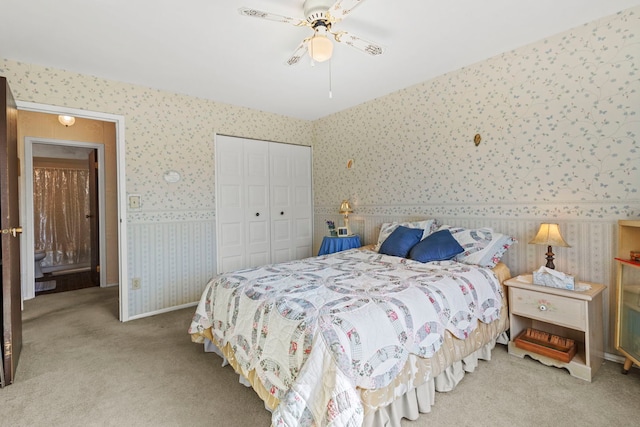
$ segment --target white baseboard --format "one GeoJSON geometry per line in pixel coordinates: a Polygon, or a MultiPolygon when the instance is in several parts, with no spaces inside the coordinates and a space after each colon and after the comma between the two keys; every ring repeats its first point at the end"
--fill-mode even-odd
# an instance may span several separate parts
{"type": "MultiPolygon", "coordinates": [[[[624,364],[624,363],[626,359],[624,357],[614,354],[606,353],[605,351],[604,358],[605,360],[614,362],[622,364],[624,364]]],[[[637,365],[633,363],[631,369],[635,368],[640,370],[640,366],[637,365]]]]}
{"type": "Polygon", "coordinates": [[[623,364],[625,360],[625,358],[618,355],[613,354],[604,352],[604,358],[605,360],[623,364]]]}
{"type": "Polygon", "coordinates": [[[173,311],[179,310],[184,308],[193,307],[197,305],[199,301],[184,304],[177,306],[162,309],[133,316],[129,317],[127,321],[139,319],[156,315],[173,311]]]}

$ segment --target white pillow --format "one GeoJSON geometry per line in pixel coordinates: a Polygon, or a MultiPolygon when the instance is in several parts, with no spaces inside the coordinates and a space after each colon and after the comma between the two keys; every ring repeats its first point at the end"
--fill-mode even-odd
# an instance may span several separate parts
{"type": "Polygon", "coordinates": [[[452,235],[464,249],[464,252],[457,255],[454,259],[458,262],[492,268],[499,262],[508,248],[518,241],[510,236],[495,232],[490,228],[467,229],[462,227],[455,227],[444,225],[438,229],[448,229],[452,235]]]}
{"type": "Polygon", "coordinates": [[[380,230],[377,243],[373,250],[378,252],[382,244],[399,226],[403,226],[409,228],[424,229],[421,240],[426,237],[438,228],[437,219],[430,219],[426,220],[398,223],[400,222],[384,223],[382,224],[380,230]]]}

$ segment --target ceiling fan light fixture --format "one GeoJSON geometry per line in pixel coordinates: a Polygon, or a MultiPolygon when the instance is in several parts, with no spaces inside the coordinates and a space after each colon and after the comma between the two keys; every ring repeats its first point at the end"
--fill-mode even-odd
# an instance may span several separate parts
{"type": "Polygon", "coordinates": [[[333,49],[333,45],[331,41],[326,37],[326,28],[321,27],[316,30],[315,34],[311,39],[309,48],[310,54],[314,61],[323,62],[331,58],[333,49]]]}
{"type": "Polygon", "coordinates": [[[381,55],[384,51],[383,47],[372,42],[360,38],[349,32],[344,31],[332,32],[332,26],[340,22],[365,0],[303,0],[304,19],[294,18],[244,7],[238,9],[241,15],[290,24],[299,27],[306,27],[313,30],[313,34],[304,38],[295,49],[293,53],[284,64],[291,66],[298,64],[303,56],[308,54],[311,58],[311,64],[331,60],[333,51],[333,41],[340,43],[344,37],[345,44],[372,56],[381,55]]]}

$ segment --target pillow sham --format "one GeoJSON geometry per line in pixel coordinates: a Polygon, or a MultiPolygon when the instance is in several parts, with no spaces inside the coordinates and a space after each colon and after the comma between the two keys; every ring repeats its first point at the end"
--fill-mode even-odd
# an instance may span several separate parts
{"type": "Polygon", "coordinates": [[[493,268],[499,262],[506,251],[512,245],[518,241],[514,238],[500,233],[494,232],[492,228],[467,229],[460,227],[453,227],[446,225],[442,225],[439,230],[448,229],[452,235],[465,250],[456,256],[455,260],[459,262],[493,268]]]}
{"type": "Polygon", "coordinates": [[[394,230],[400,226],[403,226],[409,228],[418,228],[424,230],[422,238],[424,238],[436,230],[438,226],[436,219],[429,219],[427,220],[409,222],[399,222],[383,223],[381,226],[377,243],[373,250],[379,252],[381,245],[391,234],[394,230]]]}
{"type": "Polygon", "coordinates": [[[443,229],[431,234],[411,248],[409,255],[410,259],[425,263],[432,261],[450,260],[465,250],[452,235],[448,229],[443,229]]]}
{"type": "Polygon", "coordinates": [[[379,253],[406,258],[412,247],[421,240],[424,230],[416,228],[410,228],[402,226],[398,226],[381,245],[379,253]]]}

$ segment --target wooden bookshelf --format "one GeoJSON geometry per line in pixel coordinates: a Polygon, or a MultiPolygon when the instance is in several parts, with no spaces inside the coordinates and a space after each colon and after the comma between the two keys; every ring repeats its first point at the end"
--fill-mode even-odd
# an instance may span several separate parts
{"type": "Polygon", "coordinates": [[[640,365],[640,262],[630,259],[630,251],[640,252],[640,220],[620,220],[618,224],[618,249],[616,259],[616,314],[615,345],[617,350],[625,356],[625,361],[622,372],[626,374],[633,364],[640,365]]]}

